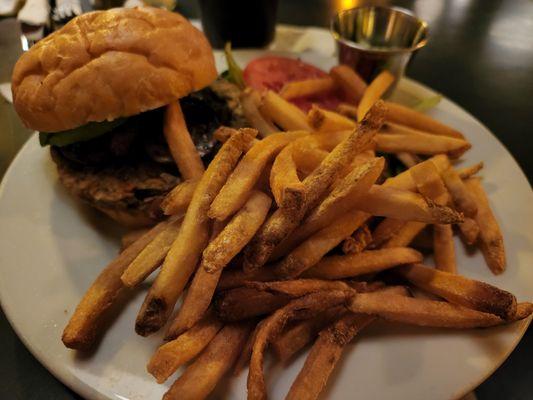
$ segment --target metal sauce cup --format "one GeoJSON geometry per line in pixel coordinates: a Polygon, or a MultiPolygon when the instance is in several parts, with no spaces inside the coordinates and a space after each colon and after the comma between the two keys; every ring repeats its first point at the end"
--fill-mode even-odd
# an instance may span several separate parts
{"type": "Polygon", "coordinates": [[[331,25],[331,31],[337,43],[339,62],[353,68],[366,82],[370,82],[375,76],[385,69],[391,72],[395,77],[397,82],[404,73],[406,67],[414,52],[426,45],[428,36],[428,28],[426,23],[407,10],[399,7],[373,6],[363,6],[339,12],[333,19],[331,25]]]}

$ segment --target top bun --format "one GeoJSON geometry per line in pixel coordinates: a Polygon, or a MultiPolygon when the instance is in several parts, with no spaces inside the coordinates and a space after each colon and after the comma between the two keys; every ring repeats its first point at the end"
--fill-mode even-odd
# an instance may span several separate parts
{"type": "Polygon", "coordinates": [[[28,128],[45,132],[55,132],[71,129],[93,121],[111,120],[136,114],[168,104],[210,84],[217,76],[212,50],[205,36],[181,15],[155,8],[144,7],[133,9],[120,8],[84,14],[72,20],[59,30],[40,41],[21,57],[15,65],[12,77],[12,89],[15,109],[28,128]]]}

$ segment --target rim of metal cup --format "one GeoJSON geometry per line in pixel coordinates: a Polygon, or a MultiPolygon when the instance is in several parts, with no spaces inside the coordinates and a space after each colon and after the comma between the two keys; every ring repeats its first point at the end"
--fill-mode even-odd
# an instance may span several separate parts
{"type": "Polygon", "coordinates": [[[413,52],[423,47],[427,44],[429,36],[429,31],[427,22],[418,17],[411,11],[402,7],[392,6],[366,5],[341,11],[335,14],[330,23],[330,32],[335,40],[349,47],[362,51],[378,54],[385,54],[406,53],[413,52]],[[402,48],[401,47],[397,47],[385,49],[379,48],[370,48],[362,46],[355,42],[345,38],[335,29],[335,23],[343,15],[354,12],[363,9],[383,9],[389,11],[393,11],[404,15],[418,23],[422,26],[425,32],[425,37],[414,46],[402,48]]]}

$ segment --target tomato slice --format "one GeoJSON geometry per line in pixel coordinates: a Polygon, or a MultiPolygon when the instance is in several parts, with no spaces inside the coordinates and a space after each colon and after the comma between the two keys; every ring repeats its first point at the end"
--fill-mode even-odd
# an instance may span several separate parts
{"type": "MultiPolygon", "coordinates": [[[[287,82],[326,77],[329,74],[314,66],[297,59],[275,56],[266,56],[252,60],[246,67],[243,74],[247,85],[257,90],[272,90],[278,93],[287,82]]],[[[336,91],[330,91],[317,96],[293,99],[291,102],[307,112],[311,107],[313,103],[327,109],[335,109],[342,100],[342,95],[336,91]]]]}

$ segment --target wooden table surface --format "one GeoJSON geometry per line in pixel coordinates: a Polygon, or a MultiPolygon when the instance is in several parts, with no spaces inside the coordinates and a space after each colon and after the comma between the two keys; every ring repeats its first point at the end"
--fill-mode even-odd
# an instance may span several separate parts
{"type": "MultiPolygon", "coordinates": [[[[428,46],[415,57],[408,71],[408,75],[442,93],[467,110],[485,124],[511,152],[521,166],[530,181],[533,177],[533,141],[531,137],[533,122],[533,0],[421,0],[417,1],[394,1],[394,3],[410,9],[429,22],[431,35],[428,46]]],[[[28,351],[14,333],[4,315],[0,312],[0,399],[76,399],[80,398],[52,376],[28,351]]],[[[508,360],[475,392],[480,400],[507,399],[524,400],[533,398],[533,362],[533,331],[530,329],[508,360]]],[[[300,25],[328,26],[331,16],[340,8],[349,8],[363,2],[354,0],[279,0],[278,22],[300,25]]],[[[0,177],[12,158],[31,133],[21,125],[11,106],[0,98],[0,177]]],[[[0,19],[0,83],[9,81],[11,68],[21,51],[18,26],[15,19],[0,19]]],[[[199,17],[197,1],[179,1],[178,10],[188,17],[199,17]]]]}

